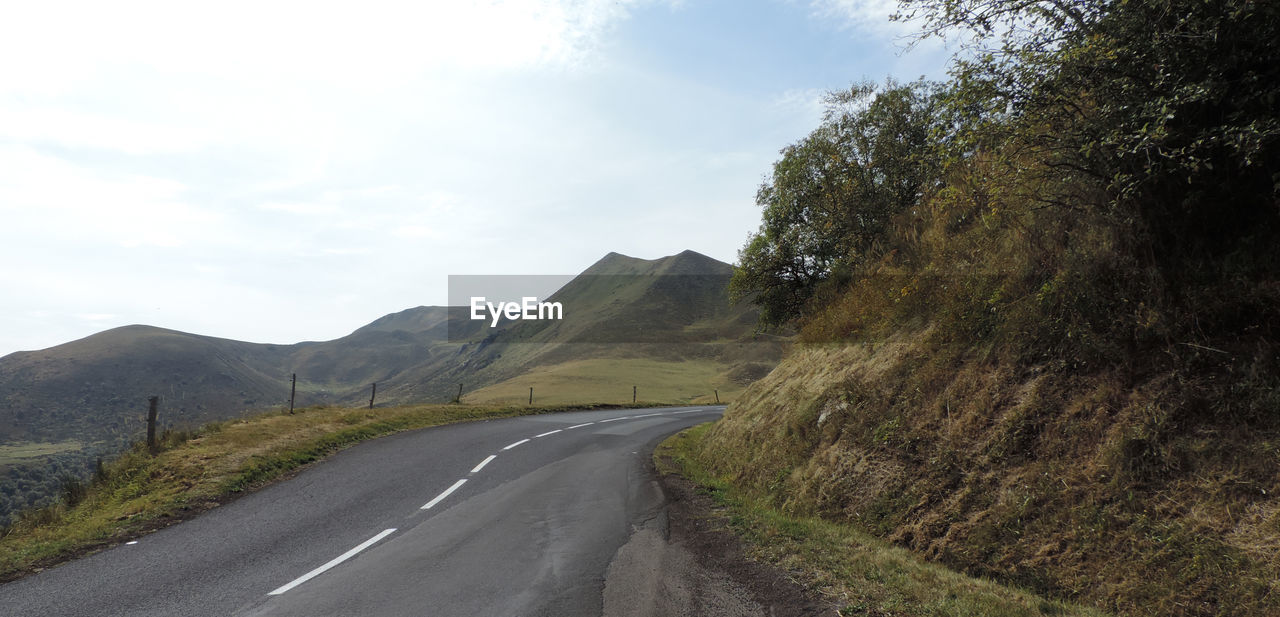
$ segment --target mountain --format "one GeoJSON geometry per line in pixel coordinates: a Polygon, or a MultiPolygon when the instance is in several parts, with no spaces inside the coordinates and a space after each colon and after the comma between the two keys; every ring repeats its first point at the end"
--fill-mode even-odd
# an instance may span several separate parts
{"type": "Polygon", "coordinates": [[[619,397],[608,400],[623,402],[637,381],[649,381],[648,392],[661,400],[687,400],[702,395],[711,401],[718,382],[723,392],[736,391],[749,380],[768,371],[780,359],[785,339],[777,336],[755,334],[758,312],[748,304],[731,305],[726,291],[733,267],[690,250],[668,257],[648,261],[611,252],[544,300],[562,304],[566,318],[558,321],[507,321],[492,330],[476,325],[461,308],[450,309],[448,340],[431,345],[432,361],[411,366],[386,380],[386,394],[396,400],[448,400],[462,383],[471,401],[518,401],[525,398],[533,374],[552,397],[536,397],[547,402],[575,402],[574,396],[609,386],[619,397]],[[680,363],[695,364],[702,377],[700,391],[672,391],[677,381],[661,374],[680,363]]]}
{"type": "MultiPolygon", "coordinates": [[[[648,261],[611,252],[544,300],[564,306],[564,320],[506,321],[495,328],[470,320],[467,307],[418,307],[384,316],[338,340],[267,346],[137,325],[121,327],[41,351],[19,352],[0,358],[0,443],[75,440],[85,443],[117,443],[140,435],[148,396],[160,395],[162,425],[188,426],[288,404],[291,375],[297,374],[297,405],[331,403],[355,405],[368,400],[370,384],[378,383],[378,403],[451,400],[463,383],[467,400],[503,398],[502,384],[535,373],[557,375],[541,383],[589,382],[600,386],[612,364],[628,367],[609,390],[630,393],[631,382],[679,365],[702,381],[696,391],[671,393],[680,400],[733,391],[778,361],[785,341],[779,337],[755,334],[756,314],[752,306],[729,304],[725,287],[733,267],[692,251],[648,261]]],[[[567,400],[580,395],[568,387],[557,386],[557,396],[567,400]]],[[[672,379],[655,377],[655,386],[645,388],[651,396],[672,379]]]]}
{"type": "Polygon", "coordinates": [[[0,443],[16,441],[52,441],[74,437],[94,442],[137,432],[148,395],[164,397],[167,422],[197,424],[227,417],[231,411],[272,405],[288,394],[288,385],[279,379],[292,351],[289,346],[265,345],[208,337],[136,324],[114,329],[41,351],[19,352],[0,358],[0,443]]]}

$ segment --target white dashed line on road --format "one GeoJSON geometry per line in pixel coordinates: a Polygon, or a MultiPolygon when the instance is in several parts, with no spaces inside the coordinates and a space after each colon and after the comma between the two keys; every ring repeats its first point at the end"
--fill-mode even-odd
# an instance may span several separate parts
{"type": "Polygon", "coordinates": [[[281,595],[349,559],[358,553],[366,549],[397,530],[392,528],[385,530],[336,558],[285,585],[272,591],[267,595],[281,595]]]}
{"type": "Polygon", "coordinates": [[[476,473],[480,471],[485,466],[496,458],[496,455],[490,455],[471,470],[470,473],[476,473]]]}
{"type": "Polygon", "coordinates": [[[442,501],[468,481],[465,479],[460,479],[447,489],[419,509],[424,510],[430,509],[442,501]]]}
{"type": "Polygon", "coordinates": [[[508,445],[501,449],[503,450],[509,450],[530,441],[530,439],[526,438],[508,445]]]}

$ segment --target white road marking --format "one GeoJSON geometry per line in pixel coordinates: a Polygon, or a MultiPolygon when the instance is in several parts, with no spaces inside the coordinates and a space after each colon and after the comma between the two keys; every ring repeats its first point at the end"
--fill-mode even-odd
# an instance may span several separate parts
{"type": "Polygon", "coordinates": [[[588,426],[594,424],[594,422],[588,422],[586,423],[580,424],[568,427],[563,430],[569,430],[583,427],[588,426]]]}
{"type": "Polygon", "coordinates": [[[336,566],[371,546],[397,530],[392,528],[385,530],[336,558],[283,586],[272,591],[267,595],[281,595],[336,566]]]}
{"type": "Polygon", "coordinates": [[[636,419],[650,417],[662,415],[665,415],[663,414],[656,413],[652,414],[642,415],[637,416],[633,416],[632,419],[636,419]]]}
{"type": "Polygon", "coordinates": [[[460,479],[447,489],[420,508],[422,510],[430,509],[442,501],[459,488],[466,483],[467,479],[460,479]]]}
{"type": "Polygon", "coordinates": [[[539,434],[534,437],[538,438],[547,436],[561,432],[564,429],[558,429],[539,434]]]}
{"type": "Polygon", "coordinates": [[[480,471],[485,466],[496,458],[496,455],[490,455],[471,470],[470,473],[476,473],[480,471]]]}
{"type": "Polygon", "coordinates": [[[138,541],[134,540],[136,541],[132,541],[126,542],[126,545],[134,545],[138,544],[138,541]]]}
{"type": "Polygon", "coordinates": [[[631,418],[628,416],[626,417],[613,418],[599,421],[599,423],[604,423],[622,420],[629,419],[631,418]]]}
{"type": "Polygon", "coordinates": [[[526,438],[508,445],[501,449],[504,450],[509,450],[525,443],[529,442],[531,440],[526,438]]]}

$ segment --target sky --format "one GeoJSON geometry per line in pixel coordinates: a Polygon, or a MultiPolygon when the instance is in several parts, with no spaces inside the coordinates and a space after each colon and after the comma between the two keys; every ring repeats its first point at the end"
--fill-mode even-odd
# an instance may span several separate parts
{"type": "Polygon", "coordinates": [[[578,273],[611,251],[649,260],[690,249],[730,263],[761,218],[754,196],[782,148],[809,133],[821,120],[824,94],[863,80],[943,78],[950,51],[940,44],[905,45],[915,26],[888,21],[895,4],[885,0],[575,0],[362,2],[230,0],[201,4],[166,1],[50,2],[8,3],[0,12],[0,337],[0,353],[47,348],[117,326],[143,324],[253,342],[281,343],[338,338],[387,313],[446,302],[448,275],[558,275],[578,273]]]}

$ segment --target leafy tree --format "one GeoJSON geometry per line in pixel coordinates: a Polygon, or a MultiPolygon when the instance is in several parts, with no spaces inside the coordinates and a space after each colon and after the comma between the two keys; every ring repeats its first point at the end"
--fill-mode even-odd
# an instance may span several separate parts
{"type": "Polygon", "coordinates": [[[1047,154],[1047,167],[1078,182],[1092,182],[1106,189],[1106,199],[1099,206],[1146,235],[1155,261],[1168,269],[1257,247],[1273,247],[1280,234],[1280,3],[1245,0],[901,0],[902,16],[922,19],[925,35],[961,32],[969,39],[970,55],[957,63],[954,72],[965,96],[999,122],[1012,121],[1020,139],[1047,154]]]}
{"type": "Polygon", "coordinates": [[[749,297],[762,308],[761,321],[766,325],[779,325],[799,316],[817,287],[835,271],[845,269],[872,253],[886,239],[892,218],[918,204],[924,191],[935,185],[938,171],[934,137],[939,100],[937,85],[922,81],[902,86],[890,81],[881,90],[866,82],[827,96],[828,109],[821,126],[801,141],[782,150],[782,158],[774,164],[772,176],[757,192],[757,204],[763,208],[763,222],[739,253],[739,264],[729,288],[734,299],[749,297]]]}

